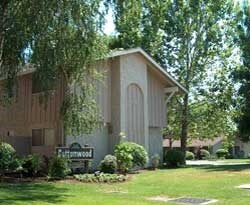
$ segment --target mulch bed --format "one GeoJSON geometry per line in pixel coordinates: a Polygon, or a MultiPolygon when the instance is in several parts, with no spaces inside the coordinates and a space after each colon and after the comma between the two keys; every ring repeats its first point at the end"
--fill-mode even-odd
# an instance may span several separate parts
{"type": "MultiPolygon", "coordinates": [[[[0,183],[33,183],[50,182],[68,183],[91,183],[93,184],[95,182],[82,182],[76,179],[72,176],[68,176],[64,179],[49,179],[46,177],[23,177],[12,175],[14,176],[8,175],[6,176],[1,176],[0,179],[0,183]]],[[[134,174],[127,174],[127,178],[126,181],[122,182],[114,182],[117,183],[122,183],[127,182],[132,180],[134,174]]],[[[96,183],[99,184],[100,184],[100,182],[96,183]]]]}
{"type": "Polygon", "coordinates": [[[36,177],[34,178],[30,177],[26,177],[20,178],[8,176],[4,176],[0,178],[0,182],[3,183],[26,183],[37,182],[41,182],[48,181],[48,178],[46,177],[36,177]]]}

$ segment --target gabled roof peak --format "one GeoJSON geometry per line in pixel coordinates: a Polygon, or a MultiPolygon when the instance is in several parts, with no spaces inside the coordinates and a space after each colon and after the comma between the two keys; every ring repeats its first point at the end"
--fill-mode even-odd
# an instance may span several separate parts
{"type": "Polygon", "coordinates": [[[152,64],[168,79],[175,85],[180,88],[181,91],[185,93],[189,93],[188,92],[184,86],[183,86],[175,79],[161,66],[148,54],[141,48],[139,47],[136,48],[126,49],[119,48],[118,50],[113,50],[108,57],[110,58],[119,56],[126,55],[134,53],[140,53],[142,55],[152,64]]]}

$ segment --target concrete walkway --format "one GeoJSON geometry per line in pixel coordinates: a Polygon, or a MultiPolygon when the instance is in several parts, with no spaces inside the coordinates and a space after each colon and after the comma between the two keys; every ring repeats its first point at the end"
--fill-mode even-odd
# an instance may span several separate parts
{"type": "Polygon", "coordinates": [[[250,163],[244,162],[233,162],[231,163],[223,161],[217,160],[217,161],[201,160],[187,160],[186,163],[188,165],[198,165],[196,166],[203,165],[216,165],[214,166],[219,165],[243,165],[248,164],[250,163]]]}

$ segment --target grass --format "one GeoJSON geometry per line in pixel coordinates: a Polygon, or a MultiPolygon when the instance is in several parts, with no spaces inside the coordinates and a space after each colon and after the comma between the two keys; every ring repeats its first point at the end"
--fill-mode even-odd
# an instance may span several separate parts
{"type": "Polygon", "coordinates": [[[145,198],[158,195],[162,196],[175,197],[188,196],[210,198],[218,199],[217,205],[243,205],[250,204],[250,190],[245,190],[237,189],[234,187],[243,184],[250,183],[250,165],[225,165],[221,166],[213,166],[193,167],[177,169],[165,169],[154,171],[146,171],[138,175],[134,175],[132,180],[124,183],[114,184],[92,184],[61,182],[14,184],[0,184],[0,205],[44,205],[53,204],[76,205],[108,205],[112,204],[116,205],[126,205],[131,204],[136,205],[153,204],[151,205],[164,204],[172,204],[174,203],[154,202],[145,200],[145,198]],[[123,193],[109,193],[113,191],[120,191],[123,193]]]}

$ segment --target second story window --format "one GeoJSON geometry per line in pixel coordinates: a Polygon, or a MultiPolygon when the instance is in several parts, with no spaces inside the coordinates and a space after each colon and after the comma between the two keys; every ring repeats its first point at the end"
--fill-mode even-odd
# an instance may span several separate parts
{"type": "MultiPolygon", "coordinates": [[[[36,94],[41,93],[45,91],[44,88],[40,82],[33,76],[32,77],[32,94],[36,94]]],[[[50,91],[54,90],[54,86],[52,85],[47,87],[49,87],[50,88],[46,90],[52,90],[50,91]]]]}
{"type": "Polygon", "coordinates": [[[35,78],[32,78],[32,94],[40,93],[44,91],[43,90],[41,85],[37,80],[36,82],[35,78]]]}

